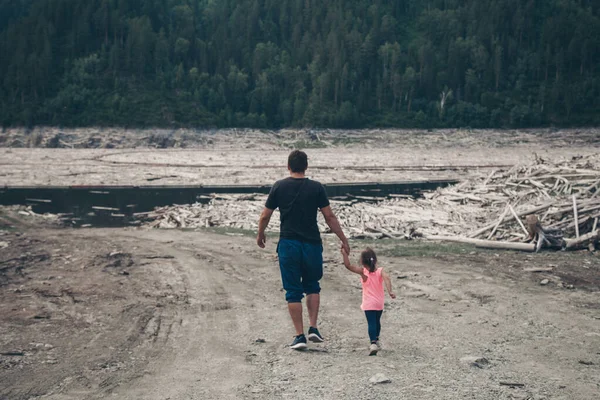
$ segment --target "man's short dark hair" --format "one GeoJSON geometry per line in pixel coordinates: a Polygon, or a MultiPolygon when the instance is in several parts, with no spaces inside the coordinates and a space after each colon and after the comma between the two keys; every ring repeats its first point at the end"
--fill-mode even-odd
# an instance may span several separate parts
{"type": "Polygon", "coordinates": [[[295,173],[304,173],[308,167],[307,154],[304,152],[299,150],[295,150],[290,153],[288,160],[288,165],[291,171],[295,173]]]}

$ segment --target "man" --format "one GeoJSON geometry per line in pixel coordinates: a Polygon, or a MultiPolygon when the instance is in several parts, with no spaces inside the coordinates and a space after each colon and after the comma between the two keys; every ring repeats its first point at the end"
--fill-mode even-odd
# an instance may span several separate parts
{"type": "Polygon", "coordinates": [[[343,249],[349,252],[349,244],[330,206],[325,189],[319,182],[304,177],[308,165],[306,153],[295,149],[288,157],[288,169],[291,177],[275,182],[271,190],[260,218],[257,239],[258,246],[264,249],[266,240],[265,231],[274,210],[279,208],[281,222],[279,243],[277,247],[281,275],[289,312],[297,335],[290,347],[297,350],[307,349],[307,339],[304,334],[302,300],[305,294],[310,323],[308,339],[314,342],[323,342],[323,338],[317,328],[317,323],[320,300],[320,287],[319,282],[323,274],[323,247],[317,223],[317,211],[320,209],[329,228],[341,239],[343,249]]]}

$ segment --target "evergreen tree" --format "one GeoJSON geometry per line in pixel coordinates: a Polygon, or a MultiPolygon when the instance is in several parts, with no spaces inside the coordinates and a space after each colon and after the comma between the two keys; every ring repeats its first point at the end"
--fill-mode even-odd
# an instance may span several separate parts
{"type": "Polygon", "coordinates": [[[62,125],[247,126],[276,128],[285,126],[354,127],[376,126],[421,127],[471,126],[476,127],[523,127],[541,125],[591,125],[600,123],[600,2],[593,0],[383,0],[372,2],[361,0],[318,2],[303,0],[147,0],[92,0],[81,2],[70,0],[0,0],[0,120],[5,125],[58,124],[62,125]]]}

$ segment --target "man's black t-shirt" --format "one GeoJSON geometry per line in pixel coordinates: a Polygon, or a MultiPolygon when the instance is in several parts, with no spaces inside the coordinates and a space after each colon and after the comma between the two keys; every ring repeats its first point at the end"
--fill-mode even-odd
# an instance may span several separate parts
{"type": "Polygon", "coordinates": [[[321,239],[317,223],[317,211],[330,205],[325,189],[321,183],[307,178],[295,178],[289,177],[275,183],[270,192],[265,206],[272,210],[279,208],[281,216],[280,238],[285,239],[289,239],[312,243],[321,243],[321,239]]]}

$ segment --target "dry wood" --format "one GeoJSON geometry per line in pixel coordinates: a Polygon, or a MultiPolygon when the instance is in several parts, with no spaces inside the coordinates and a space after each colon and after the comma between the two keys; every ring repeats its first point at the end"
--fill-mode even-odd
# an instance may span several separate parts
{"type": "MultiPolygon", "coordinates": [[[[554,204],[554,200],[549,202],[542,205],[525,210],[517,213],[518,216],[520,217],[535,213],[546,209],[550,207],[554,204]]],[[[476,237],[494,227],[497,223],[492,223],[470,234],[469,237],[476,237]]],[[[503,219],[502,223],[503,222],[507,219],[503,219]]]]}
{"type": "Polygon", "coordinates": [[[530,179],[527,181],[534,186],[540,189],[545,189],[545,185],[537,181],[530,179]]]}
{"type": "Polygon", "coordinates": [[[427,239],[434,240],[455,242],[471,244],[478,246],[476,247],[488,248],[501,249],[516,250],[533,252],[535,250],[535,246],[533,244],[523,243],[501,242],[497,241],[477,239],[455,236],[428,236],[427,239]]]}
{"type": "Polygon", "coordinates": [[[586,190],[590,192],[595,189],[597,190],[598,186],[600,183],[600,179],[598,179],[591,185],[586,190]]]}
{"type": "Polygon", "coordinates": [[[479,202],[484,202],[484,200],[480,197],[468,194],[455,194],[451,197],[449,197],[449,200],[454,201],[458,201],[471,200],[479,202]]]}
{"type": "Polygon", "coordinates": [[[578,227],[580,227],[589,221],[592,220],[593,217],[587,216],[577,221],[577,222],[573,219],[570,223],[565,226],[561,226],[558,228],[565,230],[569,230],[573,228],[576,228],[575,224],[577,223],[578,224],[578,227]]]}
{"type": "Polygon", "coordinates": [[[600,237],[600,230],[595,230],[591,232],[576,239],[565,239],[566,245],[566,250],[570,250],[587,247],[588,244],[597,242],[600,237]]]}
{"type": "Polygon", "coordinates": [[[538,238],[537,241],[535,245],[535,251],[536,253],[540,251],[543,245],[547,242],[544,234],[542,232],[538,234],[538,238]]]}
{"type": "MultiPolygon", "coordinates": [[[[568,200],[570,201],[565,201],[562,203],[556,204],[557,210],[555,210],[552,214],[562,213],[569,212],[572,210],[572,200],[568,200]]],[[[583,200],[579,201],[579,205],[582,206],[591,206],[600,204],[600,199],[586,199],[588,200],[583,200]]]]}
{"type": "Polygon", "coordinates": [[[497,171],[496,169],[493,169],[489,175],[483,183],[483,187],[484,185],[485,187],[492,178],[497,171]]]}
{"type": "Polygon", "coordinates": [[[508,211],[508,203],[504,210],[499,219],[488,236],[487,238],[489,241],[494,234],[497,229],[504,219],[505,216],[508,211]]]}
{"type": "Polygon", "coordinates": [[[522,251],[531,252],[535,251],[534,245],[527,243],[516,243],[496,241],[484,241],[481,243],[476,244],[477,247],[493,249],[515,250],[522,251]]]}
{"type": "Polygon", "coordinates": [[[508,206],[512,214],[519,224],[527,236],[529,234],[528,230],[527,230],[519,217],[516,213],[511,205],[509,204],[508,206]]]}
{"type": "Polygon", "coordinates": [[[583,209],[580,209],[579,212],[580,215],[583,214],[600,209],[600,205],[596,205],[596,206],[587,207],[583,209]]]}
{"type": "Polygon", "coordinates": [[[41,203],[52,203],[52,200],[46,199],[40,199],[26,198],[26,201],[30,202],[41,203]]]}
{"type": "Polygon", "coordinates": [[[102,211],[120,211],[120,209],[111,207],[95,206],[90,207],[95,210],[102,211]]]}
{"type": "MultiPolygon", "coordinates": [[[[516,165],[508,171],[498,170],[472,180],[466,180],[452,187],[442,188],[423,194],[422,198],[415,199],[400,195],[385,198],[367,193],[363,196],[340,196],[330,202],[347,236],[412,238],[420,234],[427,236],[487,237],[491,240],[516,241],[524,239],[520,231],[527,231],[531,246],[560,248],[564,242],[562,238],[563,233],[554,228],[562,228],[567,236],[576,237],[575,226],[581,231],[585,227],[591,226],[600,208],[600,198],[594,197],[599,191],[595,186],[600,180],[600,157],[596,155],[557,163],[539,159],[532,165],[516,165]],[[521,218],[540,212],[545,228],[540,223],[531,227],[521,218]],[[573,195],[577,211],[577,221],[574,220],[573,195]]],[[[165,228],[217,226],[254,230],[265,199],[265,195],[216,195],[204,197],[202,204],[158,208],[150,214],[136,216],[147,225],[165,228]]],[[[273,216],[269,230],[278,230],[279,217],[273,216]]],[[[319,215],[318,226],[322,232],[328,232],[328,227],[319,215]]],[[[323,133],[323,142],[331,137],[323,133]]]]}
{"type": "Polygon", "coordinates": [[[550,211],[550,208],[547,210],[546,211],[540,220],[542,223],[548,215],[550,211]]]}

